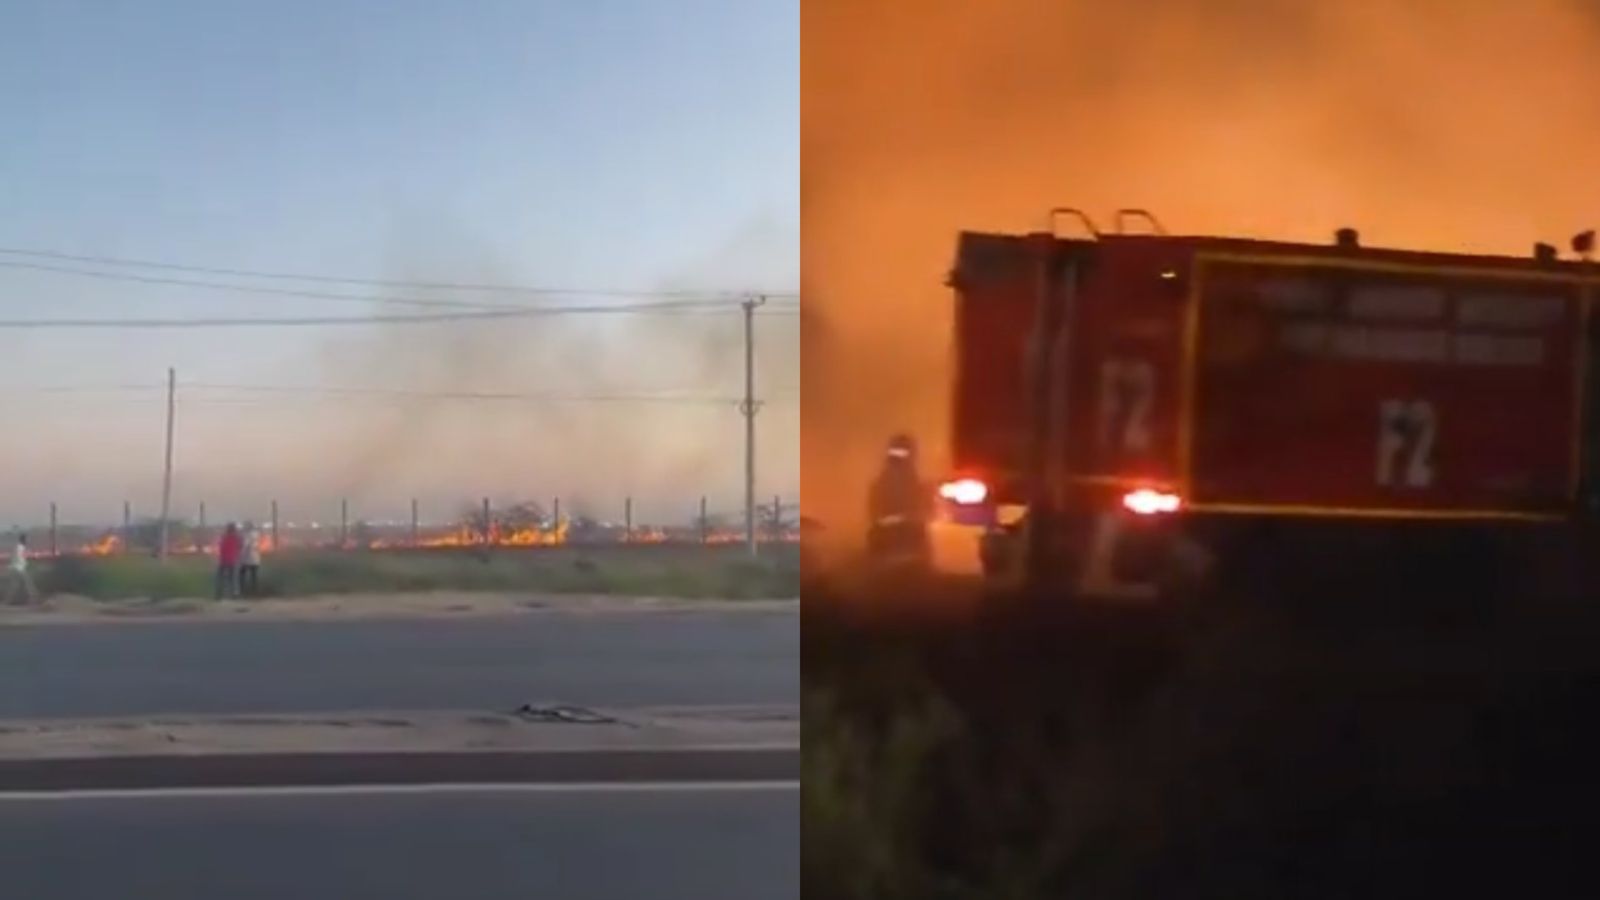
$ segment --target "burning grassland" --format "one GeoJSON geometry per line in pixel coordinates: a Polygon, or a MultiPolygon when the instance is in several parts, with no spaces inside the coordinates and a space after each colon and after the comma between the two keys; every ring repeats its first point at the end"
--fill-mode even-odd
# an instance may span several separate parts
{"type": "MultiPolygon", "coordinates": [[[[261,599],[332,594],[370,594],[444,591],[649,596],[710,599],[795,598],[799,593],[798,551],[792,544],[767,544],[753,561],[739,545],[690,546],[661,543],[642,546],[555,546],[543,548],[507,548],[487,554],[474,550],[446,547],[372,553],[301,549],[265,559],[261,575],[261,599]]],[[[83,596],[94,600],[159,599],[203,599],[213,596],[215,568],[210,556],[175,553],[164,565],[148,556],[65,556],[39,559],[34,570],[42,594],[83,596]]]]}
{"type": "MultiPolygon", "coordinates": [[[[466,549],[509,549],[575,546],[583,547],[672,546],[726,546],[745,542],[745,532],[721,528],[702,531],[693,527],[640,526],[631,530],[615,527],[586,532],[574,540],[566,523],[559,527],[544,529],[494,529],[486,540],[481,532],[465,527],[431,528],[414,536],[398,528],[386,530],[392,533],[342,539],[312,532],[276,541],[270,533],[260,536],[260,548],[264,554],[305,550],[386,551],[466,549]]],[[[36,557],[66,556],[109,557],[136,554],[153,555],[153,550],[130,549],[120,534],[108,532],[93,540],[32,553],[36,557]]],[[[168,548],[171,555],[209,555],[215,551],[211,541],[200,542],[192,540],[168,548]]],[[[761,544],[791,544],[800,541],[797,530],[790,528],[775,536],[764,529],[758,540],[761,544]]]]}
{"type": "MultiPolygon", "coordinates": [[[[745,529],[730,526],[723,515],[675,525],[599,521],[585,516],[559,516],[542,512],[535,504],[510,504],[492,512],[487,529],[477,508],[452,523],[394,522],[266,523],[257,527],[259,546],[264,555],[310,551],[484,551],[574,547],[578,548],[719,547],[745,542],[745,529]]],[[[29,553],[34,557],[153,557],[160,540],[159,523],[145,519],[124,527],[99,529],[77,525],[28,529],[32,537],[29,553]]],[[[167,544],[169,556],[213,556],[222,528],[178,521],[170,523],[167,544]]],[[[775,505],[759,508],[755,537],[762,546],[799,543],[799,526],[776,500],[775,505]]]]}

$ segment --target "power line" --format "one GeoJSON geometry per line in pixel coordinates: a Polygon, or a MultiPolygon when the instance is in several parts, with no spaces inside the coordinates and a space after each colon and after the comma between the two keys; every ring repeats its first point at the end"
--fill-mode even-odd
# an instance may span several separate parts
{"type": "MultiPolygon", "coordinates": [[[[697,394],[698,388],[672,388],[646,392],[582,393],[457,390],[434,390],[354,386],[187,382],[179,384],[180,392],[189,395],[189,399],[207,403],[250,402],[266,398],[203,396],[207,393],[337,398],[386,398],[390,399],[543,402],[656,403],[724,406],[739,404],[737,397],[697,394]]],[[[96,385],[0,386],[0,394],[69,395],[135,393],[155,393],[165,390],[165,385],[152,382],[96,385]]],[[[793,389],[779,388],[776,393],[789,393],[793,389]]]]}
{"type": "MultiPolygon", "coordinates": [[[[321,291],[148,276],[129,273],[106,272],[40,264],[0,260],[0,268],[20,269],[122,282],[226,291],[230,292],[356,303],[374,303],[473,310],[517,311],[542,308],[521,304],[495,303],[437,298],[346,294],[321,291]]],[[[634,302],[628,306],[635,311],[730,311],[735,308],[728,299],[718,300],[701,294],[697,299],[682,299],[652,304],[634,302]]]]}
{"type": "Polygon", "coordinates": [[[643,312],[661,311],[664,304],[646,304],[599,306],[526,307],[493,311],[422,314],[387,314],[353,317],[328,317],[324,316],[253,318],[220,318],[214,317],[147,319],[108,318],[60,319],[0,319],[0,330],[109,329],[169,329],[192,328],[337,326],[381,324],[419,324],[479,322],[561,315],[593,314],[600,315],[633,314],[643,312]]]}
{"type": "MultiPolygon", "coordinates": [[[[113,281],[223,291],[238,293],[353,303],[403,305],[416,307],[508,312],[541,311],[550,308],[518,304],[385,295],[358,295],[309,290],[146,276],[128,273],[105,272],[31,263],[0,260],[0,268],[21,269],[113,281]]],[[[618,308],[633,314],[671,315],[689,315],[732,312],[739,307],[728,299],[714,299],[715,294],[685,295],[697,297],[652,303],[634,302],[618,308]]],[[[799,309],[797,301],[773,305],[771,313],[779,315],[794,315],[799,309]]],[[[559,292],[551,291],[548,296],[556,296],[559,292]]]]}
{"type": "Polygon", "coordinates": [[[317,291],[147,276],[129,273],[105,272],[15,261],[0,261],[0,267],[36,271],[123,282],[220,290],[244,293],[349,302],[371,303],[476,309],[510,309],[523,308],[506,304],[491,304],[457,301],[441,298],[415,298],[392,296],[365,296],[317,291]]]}
{"type": "MultiPolygon", "coordinates": [[[[185,382],[184,387],[212,390],[319,392],[400,393],[408,395],[442,393],[416,389],[351,386],[317,385],[287,385],[250,383],[185,382]]],[[[29,385],[0,384],[0,393],[86,393],[155,391],[163,388],[164,384],[153,382],[109,382],[101,384],[29,385]]],[[[668,397],[698,390],[693,387],[659,388],[648,395],[668,397]]],[[[519,392],[446,391],[445,394],[468,394],[476,396],[527,396],[519,392]]],[[[801,389],[794,385],[781,385],[771,389],[770,394],[795,394],[801,389]]]]}
{"type": "MultiPolygon", "coordinates": [[[[523,398],[509,398],[497,402],[533,407],[577,406],[614,409],[651,407],[709,411],[734,408],[738,402],[733,399],[626,397],[611,396],[597,397],[578,395],[549,395],[523,398]]],[[[190,396],[179,399],[180,406],[187,409],[196,407],[217,408],[239,407],[246,408],[288,408],[291,403],[297,408],[325,404],[346,410],[359,398],[343,395],[315,395],[297,396],[282,395],[274,396],[190,396]]],[[[420,402],[416,399],[404,400],[394,397],[367,397],[364,402],[372,404],[361,408],[373,411],[388,409],[410,412],[409,408],[393,404],[420,402]]]]}
{"type": "Polygon", "coordinates": [[[752,293],[762,293],[774,299],[798,299],[798,294],[791,292],[623,289],[605,288],[567,288],[504,284],[440,281],[416,281],[305,274],[206,266],[93,255],[84,255],[16,248],[0,248],[0,254],[20,257],[226,276],[233,277],[401,288],[529,295],[552,295],[628,297],[675,297],[680,298],[720,296],[731,301],[752,293]]]}
{"type": "Polygon", "coordinates": [[[265,385],[250,384],[186,383],[180,386],[185,389],[248,393],[337,396],[363,396],[405,399],[428,399],[494,401],[655,402],[678,403],[733,404],[739,401],[731,397],[688,396],[668,393],[602,393],[568,394],[545,392],[436,391],[369,387],[265,385]]]}
{"type": "Polygon", "coordinates": [[[23,393],[34,394],[65,394],[138,392],[159,390],[162,386],[153,383],[126,383],[120,384],[86,385],[40,385],[32,386],[0,385],[0,393],[9,394],[23,393]]]}

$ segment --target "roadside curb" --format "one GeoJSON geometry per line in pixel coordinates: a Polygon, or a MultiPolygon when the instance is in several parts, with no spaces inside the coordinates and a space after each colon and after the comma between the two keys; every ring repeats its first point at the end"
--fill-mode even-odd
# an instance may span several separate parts
{"type": "Polygon", "coordinates": [[[693,748],[583,751],[354,752],[183,756],[122,756],[0,761],[0,794],[88,791],[207,789],[213,788],[545,783],[756,783],[797,780],[800,776],[799,748],[753,747],[749,748],[693,748]]]}
{"type": "Polygon", "coordinates": [[[508,712],[370,710],[309,714],[190,716],[108,719],[0,721],[0,794],[79,791],[515,783],[761,782],[799,779],[800,720],[797,704],[706,705],[591,709],[555,703],[529,703],[508,712]]]}

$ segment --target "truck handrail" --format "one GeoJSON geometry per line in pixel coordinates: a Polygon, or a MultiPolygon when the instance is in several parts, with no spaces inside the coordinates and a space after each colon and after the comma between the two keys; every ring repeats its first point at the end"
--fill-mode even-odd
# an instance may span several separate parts
{"type": "Polygon", "coordinates": [[[1160,236],[1166,236],[1168,232],[1159,220],[1150,211],[1140,208],[1124,208],[1116,211],[1114,224],[1116,229],[1116,233],[1120,235],[1128,233],[1125,223],[1130,218],[1137,218],[1145,220],[1149,226],[1151,233],[1160,236]]]}
{"type": "Polygon", "coordinates": [[[1057,232],[1057,221],[1062,216],[1069,216],[1078,220],[1088,234],[1093,238],[1099,239],[1101,232],[1089,216],[1081,210],[1068,207],[1057,207],[1050,210],[1048,218],[1049,224],[1049,231],[1054,236],[1057,232]]]}

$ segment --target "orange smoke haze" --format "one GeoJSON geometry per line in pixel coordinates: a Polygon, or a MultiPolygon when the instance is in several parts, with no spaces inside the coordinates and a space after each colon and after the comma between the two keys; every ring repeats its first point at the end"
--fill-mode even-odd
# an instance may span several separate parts
{"type": "Polygon", "coordinates": [[[1600,125],[1592,86],[1600,82],[1600,4],[1573,0],[1343,0],[1321,3],[1286,0],[1015,0],[902,2],[898,0],[807,0],[802,6],[802,280],[808,313],[803,325],[803,503],[831,534],[860,534],[865,488],[888,432],[902,426],[921,436],[929,475],[943,466],[951,302],[943,282],[960,228],[1022,231],[1041,227],[1049,206],[1081,206],[1107,226],[1116,207],[1149,207],[1174,231],[1325,241],[1343,224],[1360,229],[1364,243],[1524,254],[1537,239],[1559,244],[1600,219],[1600,125]]]}

